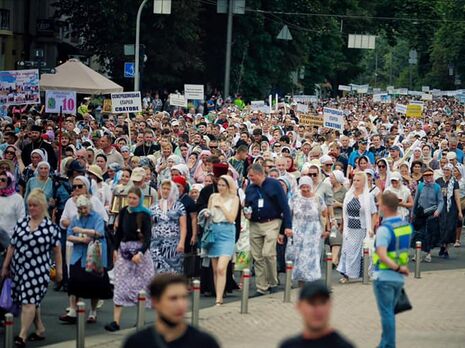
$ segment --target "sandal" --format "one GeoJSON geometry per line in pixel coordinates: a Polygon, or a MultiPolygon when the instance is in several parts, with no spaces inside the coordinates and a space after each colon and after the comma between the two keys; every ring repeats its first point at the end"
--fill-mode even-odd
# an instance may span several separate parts
{"type": "Polygon", "coordinates": [[[219,306],[218,307],[223,305],[223,304],[222,300],[221,302],[217,301],[216,303],[215,301],[215,306],[219,306]]]}
{"type": "Polygon", "coordinates": [[[15,347],[20,348],[26,347],[26,343],[25,342],[20,336],[16,336],[14,339],[14,341],[15,347]]]}
{"type": "Polygon", "coordinates": [[[344,277],[340,279],[339,282],[341,284],[345,284],[349,283],[349,279],[345,277],[344,277]]]}
{"type": "Polygon", "coordinates": [[[45,340],[45,337],[43,336],[41,336],[36,333],[33,333],[29,335],[27,340],[33,342],[37,341],[41,341],[45,340]]]}
{"type": "Polygon", "coordinates": [[[459,248],[457,247],[461,247],[461,242],[458,240],[457,239],[454,245],[454,247],[459,248]]]}

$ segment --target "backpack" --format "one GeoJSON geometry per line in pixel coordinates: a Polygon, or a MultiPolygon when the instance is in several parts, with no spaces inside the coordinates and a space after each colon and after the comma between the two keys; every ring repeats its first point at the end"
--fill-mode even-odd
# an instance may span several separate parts
{"type": "MultiPolygon", "coordinates": [[[[418,194],[420,195],[424,187],[424,182],[420,182],[418,186],[418,194]]],[[[439,184],[435,183],[434,184],[434,188],[435,194],[438,194],[441,189],[439,184]]]]}

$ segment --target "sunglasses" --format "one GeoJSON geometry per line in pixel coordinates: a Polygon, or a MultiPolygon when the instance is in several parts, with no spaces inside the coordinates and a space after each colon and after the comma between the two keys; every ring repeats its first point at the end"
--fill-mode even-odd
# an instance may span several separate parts
{"type": "Polygon", "coordinates": [[[72,189],[74,190],[79,189],[81,189],[85,186],[82,184],[78,184],[76,185],[72,185],[72,189]]]}
{"type": "Polygon", "coordinates": [[[5,151],[5,154],[8,154],[15,155],[15,152],[13,151],[5,151]]]}
{"type": "Polygon", "coordinates": [[[386,166],[384,165],[378,165],[378,168],[386,168],[386,166]]]}
{"type": "Polygon", "coordinates": [[[4,183],[7,182],[7,178],[2,177],[1,179],[0,177],[0,182],[4,183]]]}
{"type": "Polygon", "coordinates": [[[310,173],[306,175],[312,177],[316,177],[319,175],[316,173],[310,173]]]}

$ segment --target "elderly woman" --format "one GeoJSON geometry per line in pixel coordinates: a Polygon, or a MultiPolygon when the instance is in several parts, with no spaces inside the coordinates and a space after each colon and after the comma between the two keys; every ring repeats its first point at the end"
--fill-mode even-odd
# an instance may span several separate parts
{"type": "Polygon", "coordinates": [[[443,168],[443,177],[439,178],[436,182],[441,188],[444,204],[439,220],[440,224],[439,235],[439,240],[441,247],[439,252],[439,256],[448,259],[449,257],[448,248],[449,244],[455,242],[457,221],[463,221],[463,215],[461,209],[459,184],[456,179],[452,174],[454,168],[452,164],[446,164],[443,168]]]}
{"type": "Polygon", "coordinates": [[[74,244],[73,251],[71,257],[70,276],[68,287],[68,294],[72,295],[70,308],[65,316],[72,318],[76,321],[76,304],[80,298],[91,298],[91,309],[87,321],[89,323],[96,323],[96,312],[98,300],[112,298],[112,292],[108,275],[106,271],[107,265],[107,248],[105,238],[105,224],[103,218],[93,211],[90,199],[85,195],[81,195],[77,197],[76,204],[78,211],[78,215],[74,217],[67,231],[67,240],[74,244]],[[96,242],[100,251],[101,259],[95,261],[100,263],[101,269],[92,270],[88,268],[87,261],[88,246],[92,242],[96,242]]]}
{"type": "Polygon", "coordinates": [[[340,280],[341,284],[349,283],[349,279],[356,279],[360,278],[361,272],[362,251],[365,239],[373,237],[373,233],[377,209],[373,195],[370,194],[368,187],[366,174],[361,172],[355,172],[352,185],[344,198],[343,207],[343,240],[341,254],[341,258],[337,269],[343,276],[340,280]]]}
{"type": "Polygon", "coordinates": [[[110,186],[104,181],[103,174],[101,168],[97,165],[90,165],[87,172],[90,178],[96,182],[95,188],[98,190],[94,193],[99,199],[104,206],[107,211],[109,211],[111,206],[112,198],[112,192],[110,186]]]}
{"type": "Polygon", "coordinates": [[[390,185],[384,191],[389,191],[393,193],[397,196],[399,200],[399,204],[398,213],[405,221],[410,221],[410,210],[413,206],[413,198],[409,189],[403,184],[401,176],[399,172],[392,172],[390,178],[390,185]]]}
{"type": "Polygon", "coordinates": [[[294,262],[293,280],[297,281],[301,284],[321,278],[320,259],[320,246],[323,240],[329,236],[329,223],[325,224],[324,229],[322,229],[321,216],[326,217],[327,209],[323,199],[314,193],[313,186],[313,181],[308,177],[301,177],[299,185],[300,194],[296,195],[291,201],[290,206],[292,211],[293,229],[292,237],[288,241],[286,251],[286,259],[294,262]]]}
{"type": "Polygon", "coordinates": [[[4,171],[0,172],[0,228],[7,232],[10,237],[12,236],[14,228],[18,221],[22,219],[25,215],[25,209],[23,197],[15,191],[15,179],[12,173],[4,171]]]}
{"type": "Polygon", "coordinates": [[[198,163],[195,170],[193,174],[193,179],[194,179],[196,183],[204,183],[206,174],[210,172],[211,172],[211,163],[208,162],[209,157],[213,154],[208,150],[203,150],[200,154],[198,163]]]}
{"type": "MultiPolygon", "coordinates": [[[[141,189],[133,186],[128,193],[128,206],[123,208],[118,215],[118,221],[116,235],[116,251],[114,254],[115,261],[114,266],[115,282],[114,287],[114,308],[113,321],[105,326],[106,330],[112,332],[120,330],[120,324],[123,307],[134,306],[137,302],[139,291],[143,290],[148,291],[149,284],[154,275],[154,269],[151,254],[149,250],[151,234],[151,212],[143,206],[143,195],[141,189]]],[[[146,301],[146,306],[150,308],[150,301],[146,301]]]]}
{"type": "Polygon", "coordinates": [[[216,305],[222,305],[224,292],[226,283],[226,273],[228,265],[233,255],[235,247],[235,239],[236,229],[235,224],[240,202],[237,196],[237,188],[233,178],[227,175],[223,175],[218,179],[217,188],[219,193],[214,193],[209,197],[208,209],[209,213],[205,216],[211,215],[212,222],[211,227],[215,242],[208,248],[207,255],[211,258],[214,278],[216,298],[216,305]]]}
{"type": "Polygon", "coordinates": [[[40,305],[48,289],[50,277],[51,254],[53,250],[57,270],[56,281],[61,281],[62,276],[60,238],[60,233],[57,227],[48,217],[48,208],[45,196],[39,189],[34,189],[28,197],[28,207],[29,215],[19,220],[15,228],[3,265],[1,275],[3,279],[11,272],[13,284],[12,290],[13,302],[21,306],[21,329],[19,335],[14,339],[16,347],[25,347],[26,340],[35,341],[45,340],[45,327],[41,319],[40,305]],[[33,321],[36,327],[36,331],[28,336],[29,329],[33,321]]]}
{"type": "Polygon", "coordinates": [[[38,164],[35,172],[35,176],[31,178],[27,181],[24,195],[26,202],[28,196],[32,190],[37,188],[42,190],[46,196],[47,202],[51,202],[53,198],[53,181],[50,175],[50,163],[43,161],[38,164]]]}
{"type": "Polygon", "coordinates": [[[47,157],[46,152],[41,149],[36,149],[31,152],[30,159],[31,157],[31,163],[23,170],[20,182],[20,186],[21,186],[23,190],[25,190],[27,182],[35,175],[37,168],[38,164],[44,161],[47,162],[47,157]]]}
{"type": "Polygon", "coordinates": [[[186,227],[186,213],[184,205],[178,201],[179,195],[177,186],[170,180],[164,180],[160,187],[160,200],[155,204],[151,208],[153,219],[153,225],[151,245],[151,252],[156,273],[166,273],[170,272],[183,274],[183,255],[187,232],[186,227]]]}

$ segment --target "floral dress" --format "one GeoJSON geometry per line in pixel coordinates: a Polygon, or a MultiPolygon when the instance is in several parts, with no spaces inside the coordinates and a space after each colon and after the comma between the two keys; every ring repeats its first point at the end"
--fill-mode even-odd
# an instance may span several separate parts
{"type": "Polygon", "coordinates": [[[155,274],[164,273],[183,273],[183,254],[179,253],[176,251],[180,238],[180,230],[179,217],[187,215],[184,206],[181,202],[177,201],[166,213],[157,204],[152,207],[152,216],[154,220],[152,231],[152,238],[150,248],[155,270],[155,274]]]}
{"type": "Polygon", "coordinates": [[[293,231],[293,236],[288,240],[286,248],[286,260],[294,262],[294,269],[292,275],[293,281],[311,281],[321,278],[321,271],[320,262],[321,250],[320,246],[322,241],[322,227],[320,219],[320,215],[322,210],[326,209],[323,199],[318,196],[306,198],[299,195],[292,199],[290,206],[292,211],[293,231]]]}

